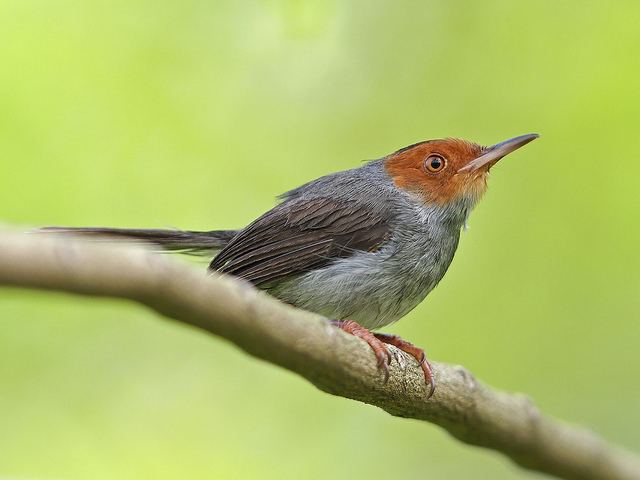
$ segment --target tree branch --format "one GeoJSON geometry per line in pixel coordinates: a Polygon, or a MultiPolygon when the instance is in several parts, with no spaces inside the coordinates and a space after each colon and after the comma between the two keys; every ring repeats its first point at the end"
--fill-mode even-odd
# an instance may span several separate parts
{"type": "Polygon", "coordinates": [[[171,319],[200,328],[231,342],[252,355],[297,373],[325,392],[378,406],[393,415],[418,419],[437,424],[463,442],[500,451],[521,466],[567,479],[584,480],[640,480],[640,460],[632,454],[607,444],[591,432],[559,422],[543,415],[527,397],[495,391],[479,382],[463,367],[433,363],[437,386],[436,394],[428,401],[423,376],[415,361],[397,350],[390,368],[390,379],[386,384],[367,345],[331,326],[319,316],[284,305],[240,281],[230,278],[207,275],[202,271],[142,249],[83,242],[72,238],[0,233],[0,285],[53,290],[95,296],[123,298],[145,305],[171,319]]]}

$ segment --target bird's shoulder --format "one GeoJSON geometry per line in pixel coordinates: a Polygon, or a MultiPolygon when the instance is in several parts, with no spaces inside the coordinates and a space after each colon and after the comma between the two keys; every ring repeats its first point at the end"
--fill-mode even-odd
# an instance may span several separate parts
{"type": "Polygon", "coordinates": [[[348,257],[359,251],[375,251],[389,239],[394,206],[389,200],[384,178],[377,178],[376,165],[367,165],[360,168],[323,177],[300,187],[281,196],[282,202],[261,216],[238,233],[210,264],[211,269],[241,277],[257,285],[323,267],[337,259],[348,257]]]}

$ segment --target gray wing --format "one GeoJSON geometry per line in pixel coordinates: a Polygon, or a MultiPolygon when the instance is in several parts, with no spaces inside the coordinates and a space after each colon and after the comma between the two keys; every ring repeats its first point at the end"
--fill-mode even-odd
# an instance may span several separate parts
{"type": "Polygon", "coordinates": [[[280,279],[324,267],[337,259],[349,257],[358,251],[375,251],[385,242],[389,235],[388,219],[383,214],[363,205],[329,198],[289,199],[266,213],[241,231],[222,249],[208,267],[212,270],[240,277],[258,286],[280,279]]]}

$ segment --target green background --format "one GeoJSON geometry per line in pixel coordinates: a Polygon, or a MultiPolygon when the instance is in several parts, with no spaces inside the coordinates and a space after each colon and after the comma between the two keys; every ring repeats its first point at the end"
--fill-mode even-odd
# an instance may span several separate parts
{"type": "MultiPolygon", "coordinates": [[[[241,227],[274,204],[275,195],[317,176],[356,165],[422,139],[456,135],[487,144],[532,131],[543,136],[500,164],[493,172],[487,196],[473,214],[450,271],[435,293],[401,322],[386,329],[427,347],[431,359],[463,364],[492,386],[530,394],[545,412],[589,427],[616,443],[640,451],[640,342],[640,192],[639,86],[640,2],[385,1],[300,1],[0,0],[0,220],[8,225],[100,225],[205,229],[241,227]]],[[[520,479],[536,477],[518,470],[498,454],[463,446],[432,425],[391,417],[376,408],[323,394],[294,375],[248,357],[225,342],[160,319],[152,313],[126,303],[2,289],[0,293],[0,476],[30,479],[247,478],[353,478],[520,479]]]]}

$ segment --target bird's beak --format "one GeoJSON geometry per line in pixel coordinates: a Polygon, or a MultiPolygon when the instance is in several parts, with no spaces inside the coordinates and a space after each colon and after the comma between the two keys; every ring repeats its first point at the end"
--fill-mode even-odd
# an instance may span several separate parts
{"type": "Polygon", "coordinates": [[[458,170],[458,172],[469,171],[474,171],[484,166],[490,167],[502,158],[530,142],[539,137],[538,134],[525,134],[485,148],[482,155],[476,158],[463,167],[458,170]]]}

